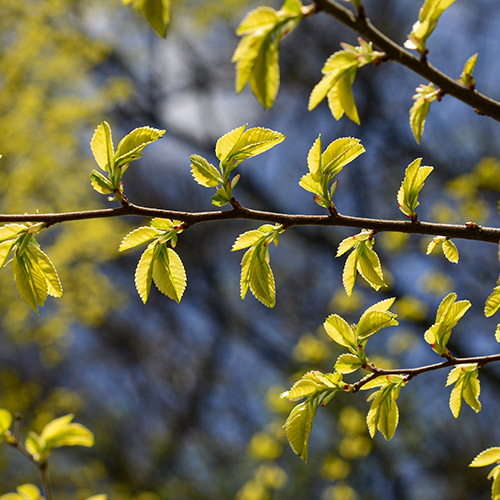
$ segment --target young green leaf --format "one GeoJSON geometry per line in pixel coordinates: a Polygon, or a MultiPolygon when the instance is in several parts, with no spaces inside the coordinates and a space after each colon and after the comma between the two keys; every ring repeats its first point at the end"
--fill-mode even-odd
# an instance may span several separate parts
{"type": "Polygon", "coordinates": [[[104,120],[96,129],[91,140],[91,149],[97,163],[102,170],[110,172],[114,167],[114,152],[111,131],[109,124],[104,120]]]}
{"type": "Polygon", "coordinates": [[[470,307],[471,303],[468,300],[456,301],[457,295],[454,293],[450,293],[442,300],[438,309],[435,322],[425,333],[424,337],[427,343],[429,343],[434,351],[441,356],[449,356],[449,351],[446,346],[449,340],[452,330],[470,307]]]}
{"type": "Polygon", "coordinates": [[[112,193],[114,189],[112,184],[106,177],[96,170],[94,168],[90,175],[91,185],[95,191],[103,195],[112,193]]]}
{"type": "Polygon", "coordinates": [[[421,84],[416,90],[416,94],[412,97],[415,101],[410,110],[410,125],[417,143],[420,144],[421,138],[424,128],[427,115],[430,109],[430,103],[437,99],[440,94],[440,89],[436,89],[431,82],[427,85],[421,84]]]}
{"type": "Polygon", "coordinates": [[[12,265],[14,278],[17,288],[21,296],[38,315],[38,306],[43,306],[48,294],[47,280],[37,264],[32,259],[26,252],[24,254],[14,256],[12,265]]]}
{"type": "Polygon", "coordinates": [[[275,284],[274,277],[269,262],[270,258],[269,251],[269,246],[272,242],[277,246],[279,238],[279,233],[283,231],[282,225],[266,225],[261,226],[258,230],[249,231],[240,235],[233,245],[232,251],[250,247],[244,255],[241,261],[240,292],[243,301],[249,288],[254,296],[261,302],[268,307],[272,308],[275,304],[275,284]]]}
{"type": "Polygon", "coordinates": [[[133,9],[141,13],[146,20],[158,35],[165,38],[167,29],[170,19],[170,0],[122,0],[123,4],[132,4],[133,9]]]}
{"type": "Polygon", "coordinates": [[[477,59],[478,54],[476,53],[468,59],[464,66],[463,70],[460,77],[461,82],[467,87],[471,89],[475,89],[475,80],[473,76],[473,72],[477,59]]]}
{"type": "Polygon", "coordinates": [[[124,137],[123,137],[118,146],[115,156],[115,162],[116,168],[138,159],[142,156],[144,148],[160,139],[164,135],[165,130],[156,129],[148,126],[136,128],[124,137]]]}
{"type": "Polygon", "coordinates": [[[240,93],[248,81],[255,96],[264,108],[268,108],[273,105],[279,88],[279,45],[284,36],[292,31],[300,22],[303,17],[300,0],[286,0],[281,10],[277,11],[269,7],[260,7],[250,12],[241,23],[236,32],[242,38],[233,55],[232,62],[236,64],[236,92],[240,93]]]}
{"type": "Polygon", "coordinates": [[[347,347],[353,354],[357,354],[357,340],[355,331],[351,327],[343,318],[336,314],[331,314],[325,321],[323,325],[327,334],[337,343],[342,346],[347,347]]]}
{"type": "Polygon", "coordinates": [[[4,409],[0,409],[0,441],[2,441],[8,433],[13,420],[12,415],[8,410],[4,409]]]}
{"type": "Polygon", "coordinates": [[[500,462],[500,447],[491,447],[483,451],[476,456],[470,464],[469,467],[481,467],[489,465],[500,462]]]}
{"type": "Polygon", "coordinates": [[[497,285],[492,292],[488,297],[485,304],[484,313],[486,317],[489,317],[496,313],[500,307],[500,285],[497,285]]]}
{"type": "MultiPolygon", "coordinates": [[[[371,394],[367,401],[372,401],[370,409],[367,415],[367,424],[371,438],[373,438],[377,429],[381,432],[386,440],[390,440],[394,436],[399,420],[399,412],[396,402],[399,396],[401,389],[406,383],[405,379],[401,376],[397,375],[379,377],[381,380],[377,382],[381,389],[371,394]]],[[[372,387],[367,384],[361,389],[367,389],[372,387]]]]}
{"type": "Polygon", "coordinates": [[[149,297],[152,279],[153,267],[153,259],[154,249],[156,245],[156,242],[151,242],[141,256],[135,271],[135,286],[140,297],[145,305],[149,297]]]}
{"type": "Polygon", "coordinates": [[[317,408],[309,399],[293,408],[284,425],[287,438],[292,449],[303,461],[307,463],[308,457],[308,450],[309,436],[312,429],[312,424],[317,408]]]}
{"type": "Polygon", "coordinates": [[[348,257],[345,264],[343,274],[343,282],[347,295],[351,296],[355,282],[357,271],[373,289],[378,290],[383,286],[387,286],[383,278],[383,273],[379,258],[375,251],[373,250],[374,240],[372,231],[364,230],[362,232],[350,238],[343,240],[339,246],[336,257],[341,255],[351,249],[351,253],[348,257]]]}
{"type": "Polygon", "coordinates": [[[449,406],[454,417],[458,418],[461,408],[462,398],[477,414],[481,409],[481,405],[479,401],[480,387],[478,376],[478,368],[477,364],[467,364],[453,368],[448,377],[446,386],[455,384],[450,396],[449,406]]]}
{"type": "Polygon", "coordinates": [[[134,247],[151,240],[163,232],[153,227],[144,226],[133,230],[124,237],[119,247],[120,252],[127,250],[134,247]]]}
{"type": "Polygon", "coordinates": [[[61,297],[63,293],[62,286],[56,269],[49,257],[38,247],[34,245],[30,245],[26,251],[31,261],[36,264],[44,276],[46,281],[47,292],[50,296],[57,297],[61,297]]]}
{"type": "Polygon", "coordinates": [[[418,198],[420,192],[428,175],[432,172],[433,167],[425,166],[420,166],[421,164],[422,158],[418,158],[409,164],[405,172],[405,176],[403,180],[397,196],[398,204],[400,210],[411,219],[416,219],[415,209],[419,205],[418,198]]]}
{"type": "Polygon", "coordinates": [[[356,47],[343,43],[341,44],[344,50],[338,51],[331,55],[322,68],[323,78],[314,88],[309,99],[309,110],[314,109],[326,96],[332,114],[337,121],[345,114],[353,121],[359,125],[360,122],[352,91],[352,87],[358,68],[379,60],[384,57],[384,53],[373,50],[371,42],[369,44],[359,37],[358,41],[360,45],[356,47]]]}
{"type": "Polygon", "coordinates": [[[418,50],[422,56],[426,54],[426,41],[434,30],[441,15],[455,0],[426,0],[422,8],[420,9],[418,21],[413,25],[411,33],[408,35],[407,40],[404,44],[406,48],[418,50]]]}
{"type": "Polygon", "coordinates": [[[359,369],[363,365],[363,361],[361,361],[357,355],[351,354],[341,354],[337,359],[335,366],[335,371],[338,373],[345,374],[353,372],[359,369]]]}
{"type": "Polygon", "coordinates": [[[429,255],[434,250],[437,245],[441,245],[442,250],[444,255],[449,262],[454,263],[458,263],[459,257],[458,249],[455,245],[449,238],[441,236],[437,236],[432,239],[427,248],[426,254],[429,255]]]}
{"type": "Polygon", "coordinates": [[[223,183],[221,175],[216,168],[205,159],[199,155],[190,155],[191,165],[191,170],[193,177],[197,183],[205,187],[215,187],[223,183]]]}
{"type": "Polygon", "coordinates": [[[94,443],[94,437],[92,432],[81,424],[71,422],[75,415],[69,414],[51,421],[45,426],[40,435],[40,441],[45,444],[45,453],[47,454],[54,448],[65,446],[80,446],[91,447],[94,443]]]}
{"type": "Polygon", "coordinates": [[[153,260],[152,277],[155,284],[159,291],[179,303],[186,288],[186,275],[184,267],[180,258],[173,249],[162,246],[153,260]]]}
{"type": "Polygon", "coordinates": [[[27,483],[16,488],[17,493],[9,493],[0,496],[0,500],[44,500],[39,489],[35,485],[27,483]]]}
{"type": "Polygon", "coordinates": [[[360,139],[349,137],[340,138],[332,141],[322,154],[321,133],[310,149],[307,160],[308,164],[309,172],[302,177],[299,184],[302,188],[316,195],[313,199],[321,206],[329,209],[332,205],[332,198],[337,185],[333,182],[337,174],[341,172],[345,165],[351,162],[364,152],[365,148],[360,143],[360,139]]]}

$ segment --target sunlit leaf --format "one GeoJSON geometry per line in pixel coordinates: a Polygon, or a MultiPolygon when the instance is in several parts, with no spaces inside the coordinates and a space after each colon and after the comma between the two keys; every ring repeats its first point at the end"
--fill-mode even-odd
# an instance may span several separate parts
{"type": "Polygon", "coordinates": [[[45,451],[46,453],[55,448],[65,446],[80,446],[91,447],[94,443],[94,437],[92,432],[81,424],[71,422],[75,416],[71,414],[50,421],[44,428],[40,436],[40,440],[45,443],[45,451]]]}
{"type": "Polygon", "coordinates": [[[92,170],[90,176],[91,184],[94,190],[103,195],[112,193],[114,190],[113,186],[109,180],[106,177],[96,170],[92,170]]]}
{"type": "Polygon", "coordinates": [[[259,230],[251,230],[239,235],[232,247],[231,251],[241,250],[250,246],[254,244],[258,241],[263,238],[263,233],[259,230]]]}
{"type": "Polygon", "coordinates": [[[458,263],[459,259],[459,255],[458,250],[454,243],[449,239],[447,239],[443,242],[442,246],[443,252],[447,260],[453,263],[458,263]]]}
{"type": "Polygon", "coordinates": [[[352,348],[355,352],[357,347],[356,342],[356,335],[351,327],[343,318],[336,314],[331,314],[325,321],[323,325],[328,335],[337,343],[345,347],[352,348]]]}
{"type": "Polygon", "coordinates": [[[122,252],[128,249],[135,247],[152,239],[161,234],[161,231],[153,227],[145,226],[135,229],[127,234],[122,240],[118,251],[122,252]]]}
{"type": "Polygon", "coordinates": [[[47,282],[44,275],[38,266],[25,254],[13,257],[13,273],[15,282],[18,290],[21,296],[38,315],[38,306],[43,306],[48,294],[47,282]]]}
{"type": "Polygon", "coordinates": [[[339,355],[335,364],[335,370],[339,373],[345,374],[353,372],[360,368],[363,364],[361,360],[356,355],[352,354],[346,354],[348,353],[339,355]]]}
{"type": "Polygon", "coordinates": [[[342,278],[343,283],[346,294],[350,297],[352,293],[356,278],[357,270],[357,255],[354,250],[347,258],[344,266],[342,278]]]}
{"type": "Polygon", "coordinates": [[[180,258],[174,250],[170,248],[164,247],[158,253],[157,257],[153,261],[152,276],[155,284],[159,291],[179,303],[186,288],[186,275],[184,267],[180,258]]]}
{"type": "Polygon", "coordinates": [[[27,251],[30,255],[31,260],[35,262],[44,275],[46,281],[47,291],[48,294],[54,297],[61,297],[63,293],[63,289],[56,268],[48,256],[39,248],[31,244],[27,251]]]}
{"type": "MultiPolygon", "coordinates": [[[[141,157],[144,148],[148,145],[160,139],[164,134],[165,130],[156,129],[148,126],[136,128],[124,137],[119,144],[115,156],[115,161],[116,165],[122,165],[141,157]]],[[[150,0],[149,3],[154,1],[150,0]]],[[[156,2],[159,0],[154,0],[156,2]]]]}
{"type": "Polygon", "coordinates": [[[91,140],[91,149],[95,159],[100,168],[105,171],[111,171],[114,165],[113,161],[114,153],[110,126],[105,120],[97,127],[91,140]]]}
{"type": "Polygon", "coordinates": [[[170,0],[123,0],[124,4],[132,3],[133,9],[139,11],[159,36],[165,38],[167,29],[170,19],[170,0]]]}
{"type": "Polygon", "coordinates": [[[461,82],[467,87],[473,89],[475,86],[475,80],[473,76],[473,73],[477,59],[478,54],[476,53],[468,59],[464,66],[463,70],[460,77],[461,82]]]}
{"type": "Polygon", "coordinates": [[[316,411],[316,407],[312,405],[309,400],[294,407],[288,417],[284,425],[287,438],[293,451],[305,462],[307,462],[308,456],[308,449],[309,435],[312,429],[312,424],[316,411]]]}
{"type": "Polygon", "coordinates": [[[481,452],[474,458],[469,467],[480,467],[489,465],[500,462],[500,447],[492,447],[487,449],[486,449],[481,452]]]}
{"type": "Polygon", "coordinates": [[[395,319],[395,314],[390,312],[378,311],[366,311],[361,317],[357,327],[357,334],[358,340],[365,340],[378,332],[382,329],[391,326],[395,326],[399,324],[395,319]]]}
{"type": "Polygon", "coordinates": [[[135,285],[139,295],[144,304],[147,302],[149,296],[151,285],[153,269],[153,262],[154,248],[157,242],[152,242],[143,253],[140,259],[135,272],[135,285]]]}
{"type": "Polygon", "coordinates": [[[191,166],[191,170],[193,177],[197,183],[205,187],[214,187],[223,183],[221,175],[216,168],[205,159],[199,155],[190,155],[191,166]]]}
{"type": "Polygon", "coordinates": [[[4,409],[0,409],[0,440],[4,437],[6,433],[10,428],[12,421],[12,415],[8,410],[4,409]]]}
{"type": "Polygon", "coordinates": [[[500,285],[494,288],[492,292],[488,297],[485,304],[484,313],[486,317],[489,317],[496,313],[500,307],[500,285]]]}
{"type": "Polygon", "coordinates": [[[250,289],[253,295],[261,302],[268,307],[273,308],[275,304],[275,283],[273,274],[269,263],[265,260],[261,261],[256,259],[252,270],[250,282],[250,289]]]}

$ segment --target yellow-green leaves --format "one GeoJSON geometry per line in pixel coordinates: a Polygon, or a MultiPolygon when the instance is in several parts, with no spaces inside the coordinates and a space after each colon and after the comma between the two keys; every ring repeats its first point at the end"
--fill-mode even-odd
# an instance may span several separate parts
{"type": "Polygon", "coordinates": [[[473,76],[473,72],[477,59],[478,54],[476,53],[468,59],[464,66],[464,68],[460,76],[460,80],[464,85],[470,89],[475,89],[475,80],[473,76]]]}
{"type": "Polygon", "coordinates": [[[114,150],[111,131],[109,124],[104,121],[96,128],[90,143],[94,157],[99,167],[104,171],[108,173],[108,178],[97,170],[93,170],[90,176],[92,187],[101,194],[109,194],[113,193],[115,197],[107,198],[111,200],[116,199],[121,202],[123,199],[123,186],[121,180],[131,161],[137,160],[142,156],[144,148],[162,137],[165,131],[146,126],[135,129],[123,138],[120,142],[116,152],[114,150]]]}
{"type": "Polygon", "coordinates": [[[452,369],[448,376],[446,386],[455,385],[450,396],[449,406],[454,417],[458,418],[461,409],[462,399],[477,413],[481,410],[481,405],[479,401],[480,387],[478,376],[478,368],[477,364],[463,364],[452,369]]]}
{"type": "Polygon", "coordinates": [[[94,443],[94,437],[91,431],[82,425],[77,423],[72,423],[74,416],[70,414],[51,421],[45,426],[40,435],[30,432],[26,440],[26,448],[36,461],[45,462],[54,448],[66,446],[80,446],[91,447],[94,443]]]}
{"type": "Polygon", "coordinates": [[[240,175],[230,179],[229,174],[246,159],[256,156],[270,149],[285,139],[284,134],[262,127],[258,127],[247,129],[247,124],[229,131],[217,141],[215,151],[220,163],[218,169],[204,158],[199,155],[190,156],[191,164],[191,170],[193,177],[197,183],[205,187],[217,187],[216,193],[212,198],[212,203],[217,206],[223,206],[231,202],[234,188],[239,181],[240,175]]]}
{"type": "Polygon", "coordinates": [[[390,440],[394,436],[399,420],[399,411],[396,402],[399,396],[401,389],[406,383],[405,378],[399,375],[378,376],[372,383],[365,384],[362,388],[363,391],[379,385],[380,389],[369,396],[368,401],[372,402],[370,409],[367,415],[367,424],[371,438],[373,438],[377,429],[380,431],[386,440],[390,440]]]}
{"type": "Polygon", "coordinates": [[[488,297],[485,304],[484,313],[486,317],[489,317],[496,313],[500,307],[500,277],[497,282],[497,286],[496,286],[488,297]]]}
{"type": "Polygon", "coordinates": [[[293,408],[284,425],[287,438],[293,451],[306,462],[308,457],[308,449],[309,435],[311,431],[314,418],[319,405],[325,406],[342,387],[342,376],[338,373],[332,373],[324,374],[318,371],[310,371],[294,384],[290,390],[281,394],[281,398],[286,398],[292,400],[300,399],[306,396],[307,400],[293,408]]]}
{"type": "Polygon", "coordinates": [[[342,43],[341,45],[343,49],[331,55],[322,68],[323,78],[314,88],[309,99],[309,110],[314,109],[326,96],[332,114],[337,121],[345,114],[353,121],[359,125],[360,121],[352,92],[352,87],[358,68],[379,60],[384,57],[384,53],[373,50],[371,42],[369,43],[360,38],[358,38],[360,45],[356,47],[348,44],[342,43]]]}
{"type": "Polygon", "coordinates": [[[268,108],[272,106],[276,97],[279,86],[279,45],[284,36],[292,31],[300,22],[303,16],[301,0],[285,0],[281,10],[277,11],[269,7],[260,7],[250,12],[239,26],[236,32],[242,38],[232,57],[232,62],[236,63],[236,92],[240,93],[248,81],[253,93],[264,108],[268,108]]]}
{"type": "Polygon", "coordinates": [[[34,484],[26,483],[16,488],[17,493],[8,493],[4,495],[0,496],[0,500],[44,500],[39,489],[34,484]]]}
{"type": "Polygon", "coordinates": [[[458,250],[454,243],[448,237],[438,236],[432,239],[427,248],[426,253],[427,255],[431,254],[435,247],[440,245],[442,249],[444,255],[449,262],[454,263],[458,263],[459,259],[459,255],[458,250]]]}
{"type": "Polygon", "coordinates": [[[415,101],[410,110],[410,125],[416,141],[420,144],[421,138],[424,128],[427,115],[429,111],[431,102],[440,98],[441,93],[440,89],[436,89],[431,82],[427,85],[421,84],[416,90],[416,94],[412,97],[415,101]]]}
{"type": "Polygon", "coordinates": [[[339,357],[335,366],[335,370],[341,373],[349,373],[368,361],[363,351],[368,339],[377,333],[382,329],[391,326],[399,325],[396,319],[397,315],[389,311],[395,299],[391,298],[378,302],[366,310],[361,317],[358,324],[350,325],[343,318],[336,314],[330,315],[325,321],[323,326],[330,338],[340,345],[347,348],[356,358],[343,356],[339,357]]]}
{"type": "Polygon", "coordinates": [[[162,37],[166,37],[166,32],[170,19],[170,0],[122,0],[123,4],[132,4],[132,8],[137,11],[140,12],[157,34],[162,37]]]}
{"type": "Polygon", "coordinates": [[[145,226],[133,230],[124,237],[119,248],[121,252],[152,240],[142,255],[137,266],[135,274],[135,284],[139,295],[144,304],[147,302],[150,293],[151,283],[154,282],[159,291],[179,303],[186,287],[186,273],[180,257],[172,248],[166,247],[169,241],[172,247],[176,246],[178,236],[183,230],[182,223],[168,219],[156,218],[151,220],[151,227],[145,226]]]}
{"type": "Polygon", "coordinates": [[[422,158],[418,158],[409,164],[405,172],[405,176],[399,189],[397,197],[399,209],[409,218],[413,220],[417,220],[417,216],[415,212],[416,207],[419,205],[418,198],[420,192],[424,185],[425,180],[432,171],[434,167],[426,166],[421,166],[422,158]]]}
{"type": "Polygon", "coordinates": [[[33,235],[45,227],[45,224],[8,224],[0,228],[0,267],[4,266],[10,254],[13,254],[12,262],[13,274],[17,288],[21,296],[38,315],[38,306],[43,306],[48,296],[61,297],[63,292],[62,286],[57,272],[49,257],[41,250],[33,235]]]}
{"type": "Polygon", "coordinates": [[[437,313],[435,322],[425,333],[424,337],[427,343],[429,343],[434,351],[441,356],[448,357],[449,353],[447,346],[452,330],[465,313],[470,308],[471,304],[468,300],[456,301],[457,297],[456,293],[450,293],[440,303],[437,313]]]}
{"type": "Polygon", "coordinates": [[[340,256],[352,249],[352,250],[345,263],[343,273],[343,282],[345,290],[348,296],[351,297],[356,278],[358,272],[373,289],[378,290],[383,286],[387,286],[383,279],[383,274],[379,258],[373,249],[374,241],[373,232],[368,230],[363,230],[362,232],[354,236],[344,239],[339,245],[336,257],[340,256]]]}
{"type": "Polygon", "coordinates": [[[4,409],[0,409],[0,442],[4,440],[9,434],[10,436],[10,432],[9,430],[13,420],[12,415],[9,411],[4,409]]]}
{"type": "Polygon", "coordinates": [[[417,50],[422,56],[426,54],[426,40],[434,30],[441,15],[455,0],[426,0],[419,12],[419,20],[413,25],[411,33],[408,35],[407,40],[404,45],[408,48],[417,50]]]}
{"type": "Polygon", "coordinates": [[[240,294],[243,301],[249,288],[254,296],[261,302],[268,307],[272,308],[275,304],[275,286],[274,277],[270,265],[269,244],[274,243],[277,247],[279,240],[279,234],[283,232],[282,225],[263,225],[257,230],[249,231],[240,235],[233,245],[232,251],[238,250],[250,247],[244,255],[241,262],[240,294]]]}
{"type": "MultiPolygon", "coordinates": [[[[469,465],[469,467],[481,467],[493,464],[497,464],[500,463],[500,447],[491,447],[479,453],[469,465]]],[[[491,471],[488,476],[488,479],[493,479],[491,495],[492,500],[498,500],[500,497],[500,465],[496,465],[491,471]]]]}
{"type": "Polygon", "coordinates": [[[360,140],[356,138],[348,137],[336,139],[328,145],[324,152],[322,152],[321,133],[314,143],[309,152],[307,160],[309,172],[302,177],[299,184],[302,188],[314,194],[314,199],[316,203],[328,209],[333,208],[332,199],[336,189],[337,183],[334,179],[346,165],[365,152],[365,148],[360,144],[360,140]]]}

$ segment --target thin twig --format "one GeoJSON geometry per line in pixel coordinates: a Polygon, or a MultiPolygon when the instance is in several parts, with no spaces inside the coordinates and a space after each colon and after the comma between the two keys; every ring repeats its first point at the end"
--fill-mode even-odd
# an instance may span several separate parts
{"type": "Polygon", "coordinates": [[[379,376],[398,375],[406,375],[408,380],[421,374],[449,367],[465,364],[477,364],[480,368],[490,363],[500,361],[500,354],[495,354],[495,355],[461,358],[451,358],[442,362],[415,368],[383,369],[375,367],[368,368],[373,373],[350,386],[350,392],[357,392],[366,384],[379,376]]]}
{"type": "Polygon", "coordinates": [[[446,75],[428,63],[427,58],[419,58],[414,56],[372,25],[369,19],[363,16],[356,16],[349,10],[333,0],[315,0],[316,10],[325,12],[364,37],[373,43],[386,54],[387,58],[401,64],[430,81],[440,88],[443,93],[451,95],[473,108],[477,113],[488,116],[500,122],[500,103],[472,89],[465,86],[446,75]]]}
{"type": "Polygon", "coordinates": [[[428,235],[487,242],[499,244],[500,238],[500,228],[484,227],[469,223],[461,224],[446,224],[406,220],[386,220],[347,216],[339,213],[333,215],[311,215],[276,213],[245,208],[239,205],[235,206],[230,210],[225,210],[202,212],[190,212],[144,207],[129,203],[128,205],[110,209],[92,210],[75,212],[36,214],[0,214],[0,223],[23,222],[45,222],[48,226],[63,222],[92,219],[131,216],[171,218],[177,220],[183,221],[186,228],[195,224],[228,220],[253,220],[281,224],[286,227],[303,226],[335,226],[368,229],[378,232],[393,232],[428,235]]]}

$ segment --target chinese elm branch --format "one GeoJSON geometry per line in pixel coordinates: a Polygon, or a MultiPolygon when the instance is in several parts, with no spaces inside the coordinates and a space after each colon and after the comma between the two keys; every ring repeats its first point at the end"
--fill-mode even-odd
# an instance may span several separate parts
{"type": "Polygon", "coordinates": [[[493,355],[464,358],[454,358],[452,357],[443,362],[416,368],[400,369],[381,369],[371,366],[366,369],[372,370],[372,374],[353,384],[349,387],[351,392],[357,392],[367,383],[380,376],[387,375],[405,375],[409,379],[413,378],[421,374],[449,367],[465,364],[477,364],[480,368],[487,364],[500,361],[500,354],[493,355]]]}
{"type": "Polygon", "coordinates": [[[373,26],[369,20],[363,14],[357,17],[349,10],[332,0],[314,0],[315,9],[324,11],[348,27],[366,38],[373,43],[386,54],[387,58],[403,65],[432,82],[439,87],[442,93],[451,95],[473,108],[480,114],[488,116],[500,122],[500,103],[489,98],[472,89],[466,87],[439,71],[425,60],[415,57],[373,26]]]}
{"type": "Polygon", "coordinates": [[[331,215],[313,215],[287,214],[255,210],[242,207],[235,202],[232,209],[224,211],[188,212],[144,207],[129,202],[117,208],[60,213],[0,215],[0,223],[23,222],[44,222],[49,226],[63,222],[92,219],[128,216],[160,217],[183,221],[186,228],[195,224],[228,220],[253,220],[281,224],[286,228],[297,226],[329,226],[348,227],[372,230],[376,232],[394,232],[414,234],[419,234],[480,241],[498,244],[500,240],[500,228],[482,227],[473,223],[461,224],[445,224],[406,220],[389,220],[354,217],[339,214],[331,215]]]}

